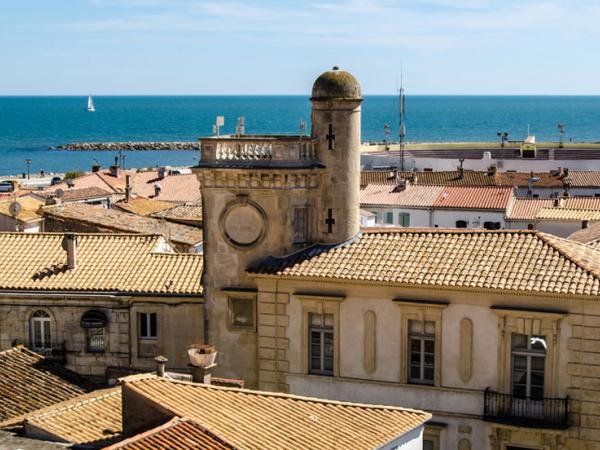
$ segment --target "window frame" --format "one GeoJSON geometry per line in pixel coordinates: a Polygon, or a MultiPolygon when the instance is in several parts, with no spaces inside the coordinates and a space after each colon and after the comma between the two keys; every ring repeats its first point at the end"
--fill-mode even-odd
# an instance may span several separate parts
{"type": "Polygon", "coordinates": [[[29,319],[30,335],[30,347],[34,350],[41,350],[39,351],[47,350],[52,348],[52,317],[48,312],[42,309],[38,309],[31,314],[29,319]],[[36,323],[40,324],[39,328],[40,332],[40,346],[37,345],[36,341],[36,323]],[[46,342],[46,330],[47,332],[48,342],[46,342]]]}
{"type": "Polygon", "coordinates": [[[295,244],[301,244],[306,243],[310,241],[310,225],[309,227],[310,210],[308,205],[304,205],[302,206],[297,206],[293,207],[292,226],[292,242],[295,244]],[[304,224],[301,237],[297,231],[298,221],[297,212],[301,212],[299,211],[304,211],[304,219],[303,217],[304,224]]]}
{"type": "MultiPolygon", "coordinates": [[[[538,337],[546,340],[546,336],[532,335],[517,333],[511,333],[511,392],[516,398],[541,399],[545,397],[546,360],[547,350],[542,351],[532,348],[531,338],[538,337]],[[525,373],[525,396],[515,394],[515,357],[524,357],[526,362],[525,373]],[[542,372],[542,386],[541,384],[542,396],[531,396],[532,388],[532,374],[535,372],[542,372]],[[515,348],[514,343],[514,339],[517,335],[525,337],[527,343],[526,347],[519,347],[515,348]],[[543,358],[543,366],[541,370],[533,368],[533,358],[543,358]]],[[[535,386],[539,388],[541,386],[535,386]]]]}
{"type": "Polygon", "coordinates": [[[244,295],[244,293],[235,293],[237,294],[228,295],[227,299],[228,303],[228,325],[229,329],[233,330],[246,331],[256,332],[257,328],[257,297],[255,293],[248,295],[244,295]],[[252,302],[252,321],[251,325],[246,325],[236,324],[234,321],[234,306],[233,306],[236,301],[248,301],[252,302]]]}
{"type": "Polygon", "coordinates": [[[442,314],[448,303],[444,302],[424,301],[418,301],[410,299],[394,299],[394,303],[398,305],[400,310],[400,338],[401,348],[399,382],[405,384],[418,385],[423,383],[414,383],[409,380],[409,355],[410,351],[409,340],[409,320],[424,321],[435,322],[435,335],[434,350],[435,348],[434,380],[432,384],[424,384],[427,386],[440,386],[442,382],[442,347],[442,314]]]}
{"type": "Polygon", "coordinates": [[[333,362],[335,358],[335,349],[333,343],[335,338],[334,325],[333,326],[334,318],[333,314],[329,313],[317,314],[319,313],[309,313],[309,356],[309,374],[329,376],[333,376],[334,372],[333,366],[333,362]],[[319,337],[319,368],[314,368],[312,364],[313,360],[313,333],[318,333],[319,337]],[[331,369],[326,369],[327,350],[326,352],[327,344],[326,342],[329,335],[331,351],[330,357],[331,361],[331,369]],[[314,316],[319,316],[321,324],[319,325],[313,325],[311,318],[314,316]],[[331,316],[331,326],[326,325],[326,316],[331,316]]]}
{"type": "Polygon", "coordinates": [[[404,212],[399,212],[398,215],[398,224],[403,227],[410,227],[410,213],[404,212]]]}
{"type": "Polygon", "coordinates": [[[392,211],[387,211],[385,212],[384,223],[387,225],[393,225],[394,223],[394,212],[392,211]]]}
{"type": "Polygon", "coordinates": [[[302,303],[302,321],[301,325],[302,339],[302,372],[311,376],[322,376],[335,377],[339,376],[340,360],[340,311],[341,303],[345,300],[345,296],[330,295],[308,294],[299,293],[294,296],[302,303]],[[314,374],[310,372],[309,348],[310,344],[310,313],[325,314],[333,314],[333,375],[322,375],[314,374]]]}
{"type": "Polygon", "coordinates": [[[435,322],[426,320],[421,321],[417,320],[409,320],[408,325],[408,357],[409,359],[407,363],[408,371],[407,378],[409,383],[413,384],[432,385],[435,383],[435,369],[437,361],[435,349],[435,322]],[[426,352],[426,342],[433,342],[433,351],[432,378],[426,378],[425,373],[429,365],[425,362],[427,354],[432,352],[426,352]],[[414,352],[412,346],[413,342],[419,342],[419,362],[418,366],[420,373],[418,378],[413,377],[411,373],[414,366],[412,358],[414,352]],[[411,330],[411,325],[414,323],[421,323],[422,332],[416,332],[411,330]],[[434,329],[434,333],[426,333],[427,323],[433,324],[434,329]]]}
{"type": "Polygon", "coordinates": [[[86,338],[86,351],[89,353],[105,353],[107,345],[106,338],[107,334],[106,331],[106,327],[95,327],[91,328],[85,328],[86,338]],[[91,339],[90,332],[96,332],[101,330],[102,334],[102,348],[93,348],[90,344],[91,339]]]}
{"type": "Polygon", "coordinates": [[[158,340],[158,316],[157,312],[138,312],[138,339],[143,340],[158,340]],[[152,328],[152,318],[154,315],[154,335],[151,334],[152,328]],[[145,322],[146,332],[145,336],[142,334],[144,321],[145,322]],[[145,317],[145,320],[142,318],[145,317]]]}
{"type": "Polygon", "coordinates": [[[464,229],[468,228],[468,226],[469,222],[466,220],[456,220],[455,223],[455,228],[464,229]],[[459,226],[459,224],[464,224],[464,226],[459,226]]]}

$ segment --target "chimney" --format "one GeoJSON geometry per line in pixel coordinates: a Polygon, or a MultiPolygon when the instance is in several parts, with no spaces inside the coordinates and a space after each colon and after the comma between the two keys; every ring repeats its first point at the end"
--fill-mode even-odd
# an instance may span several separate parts
{"type": "Polygon", "coordinates": [[[77,236],[73,233],[65,233],[63,238],[62,245],[63,249],[67,251],[67,269],[75,269],[77,265],[77,236]]]}
{"type": "Polygon", "coordinates": [[[459,159],[460,164],[458,167],[458,177],[459,179],[463,179],[464,177],[464,170],[463,166],[464,160],[462,157],[461,159],[459,159]]]}
{"type": "Polygon", "coordinates": [[[192,344],[188,349],[188,355],[192,372],[192,381],[198,383],[211,384],[212,378],[212,370],[216,365],[215,361],[217,353],[216,348],[213,346],[205,344],[192,344]]]}
{"type": "Polygon", "coordinates": [[[159,167],[158,170],[158,179],[161,180],[165,178],[166,177],[166,173],[167,171],[166,167],[159,167]]]}
{"type": "Polygon", "coordinates": [[[566,166],[563,170],[563,175],[564,177],[568,177],[569,173],[569,168],[567,167],[566,166]]]}
{"type": "Polygon", "coordinates": [[[582,223],[582,229],[584,229],[588,228],[589,224],[589,221],[587,220],[583,220],[582,223]]]}
{"type": "Polygon", "coordinates": [[[495,164],[491,164],[488,168],[487,172],[488,176],[492,176],[496,175],[497,171],[497,168],[495,164]]]}
{"type": "Polygon", "coordinates": [[[158,377],[165,377],[166,368],[166,364],[168,360],[165,356],[161,355],[160,355],[154,358],[154,359],[156,363],[156,373],[158,377]]]}
{"type": "Polygon", "coordinates": [[[92,173],[96,173],[100,171],[101,169],[101,165],[96,161],[92,166],[92,173]]]}
{"type": "Polygon", "coordinates": [[[125,201],[128,202],[130,201],[131,197],[131,184],[130,175],[126,175],[125,182],[125,201]]]}
{"type": "Polygon", "coordinates": [[[110,175],[114,176],[115,178],[119,178],[120,176],[120,167],[118,159],[118,155],[116,158],[115,156],[115,164],[111,166],[110,165],[109,172],[110,170],[110,175]]]}
{"type": "Polygon", "coordinates": [[[159,196],[161,191],[161,187],[159,183],[155,183],[154,186],[154,197],[158,197],[159,196]]]}
{"type": "Polygon", "coordinates": [[[557,196],[556,198],[554,198],[553,206],[556,207],[560,207],[560,200],[557,196]]]}

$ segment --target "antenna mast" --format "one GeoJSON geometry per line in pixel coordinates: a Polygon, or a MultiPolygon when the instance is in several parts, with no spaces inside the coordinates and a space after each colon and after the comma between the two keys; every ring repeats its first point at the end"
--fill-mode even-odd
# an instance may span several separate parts
{"type": "Polygon", "coordinates": [[[405,124],[405,97],[403,85],[403,69],[401,65],[401,76],[399,94],[399,145],[400,165],[399,169],[402,173],[404,170],[404,138],[406,133],[405,124]]]}

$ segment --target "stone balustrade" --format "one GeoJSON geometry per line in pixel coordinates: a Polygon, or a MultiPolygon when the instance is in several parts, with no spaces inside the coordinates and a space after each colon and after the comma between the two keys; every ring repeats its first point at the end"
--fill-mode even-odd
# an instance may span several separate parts
{"type": "Polygon", "coordinates": [[[255,162],[285,161],[294,162],[300,162],[315,161],[317,158],[314,141],[311,137],[303,136],[251,136],[235,136],[213,137],[201,139],[202,161],[255,162]]]}

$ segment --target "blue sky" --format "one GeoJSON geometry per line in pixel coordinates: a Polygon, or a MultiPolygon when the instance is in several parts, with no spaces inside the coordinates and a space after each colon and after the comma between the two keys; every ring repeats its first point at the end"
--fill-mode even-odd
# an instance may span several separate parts
{"type": "Polygon", "coordinates": [[[600,94],[600,0],[299,0],[295,1],[239,0],[3,0],[0,4],[0,95],[54,94],[307,94],[316,75],[335,64],[354,72],[367,94],[394,94],[402,63],[406,89],[412,94],[600,94]]]}

